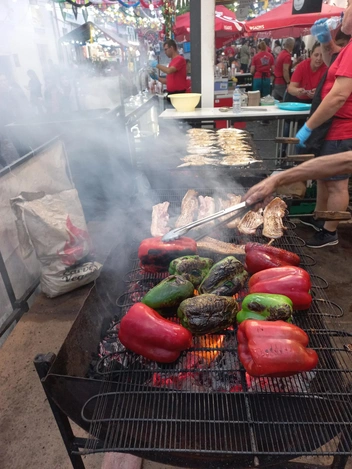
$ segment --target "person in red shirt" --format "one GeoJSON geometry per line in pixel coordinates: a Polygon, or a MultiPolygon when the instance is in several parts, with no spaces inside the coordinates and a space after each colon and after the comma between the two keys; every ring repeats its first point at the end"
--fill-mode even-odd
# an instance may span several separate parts
{"type": "MultiPolygon", "coordinates": [[[[330,119],[332,120],[325,137],[323,146],[318,156],[323,156],[352,150],[352,40],[342,49],[333,42],[328,26],[324,18],[315,23],[317,34],[317,38],[322,44],[324,62],[329,66],[332,55],[339,53],[336,59],[330,66],[321,91],[321,103],[296,136],[300,141],[300,146],[305,148],[305,143],[311,135],[313,131],[330,119]]],[[[349,201],[348,182],[350,174],[317,180],[317,194],[316,211],[344,211],[348,207],[349,201]]],[[[338,238],[337,231],[338,221],[327,221],[319,232],[310,240],[306,243],[308,247],[317,248],[338,244],[338,238]]],[[[352,0],[349,0],[342,22],[341,31],[346,34],[352,34],[352,0]]],[[[312,225],[316,229],[318,228],[312,225]]]]}
{"type": "Polygon", "coordinates": [[[166,78],[160,77],[158,79],[161,83],[166,84],[168,94],[185,93],[187,89],[187,66],[185,58],[178,53],[176,42],[171,39],[167,39],[164,44],[164,51],[167,57],[171,59],[171,60],[168,66],[158,64],[156,68],[167,75],[166,78]]]}
{"type": "Polygon", "coordinates": [[[273,97],[278,100],[282,100],[284,96],[287,86],[290,82],[290,71],[292,62],[291,60],[291,56],[295,42],[294,38],[287,38],[284,44],[284,48],[277,57],[274,72],[275,77],[274,82],[273,97]]]}
{"type": "Polygon", "coordinates": [[[253,91],[259,90],[261,93],[261,97],[265,96],[270,95],[270,77],[274,70],[274,59],[271,53],[268,52],[266,43],[263,41],[259,43],[258,48],[259,52],[253,57],[250,72],[253,76],[253,83],[252,87],[253,91]]]}
{"type": "Polygon", "coordinates": [[[295,101],[300,102],[311,103],[316,89],[319,83],[323,77],[328,67],[323,63],[322,50],[319,42],[316,42],[313,46],[310,57],[299,64],[296,68],[291,78],[291,82],[288,86],[287,90],[289,94],[295,97],[295,101]]]}

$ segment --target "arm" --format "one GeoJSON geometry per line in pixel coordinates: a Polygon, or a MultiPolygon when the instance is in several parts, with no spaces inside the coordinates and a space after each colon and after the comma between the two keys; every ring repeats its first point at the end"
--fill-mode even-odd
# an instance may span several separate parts
{"type": "Polygon", "coordinates": [[[253,65],[252,64],[250,68],[250,72],[253,76],[255,72],[255,66],[253,65]]]}
{"type": "Polygon", "coordinates": [[[177,68],[172,66],[173,67],[169,67],[162,65],[159,64],[155,67],[158,69],[162,72],[168,74],[169,74],[177,72],[177,68]]]}
{"type": "Polygon", "coordinates": [[[290,64],[284,64],[283,67],[283,76],[287,84],[291,83],[290,82],[290,64]]]}
{"type": "Polygon", "coordinates": [[[166,82],[166,78],[160,77],[158,77],[158,81],[165,85],[168,84],[166,82]]]}
{"type": "Polygon", "coordinates": [[[347,99],[352,92],[352,78],[342,77],[341,76],[336,78],[334,85],[330,91],[322,101],[318,108],[308,120],[306,124],[309,129],[315,129],[327,120],[335,115],[338,110],[344,105],[347,99]]]}
{"type": "Polygon", "coordinates": [[[297,97],[305,92],[305,89],[301,87],[300,87],[298,82],[292,82],[292,80],[288,86],[287,91],[292,95],[297,97]]]}
{"type": "Polygon", "coordinates": [[[321,179],[332,176],[352,172],[352,151],[346,152],[313,159],[303,163],[298,166],[271,176],[267,178],[251,188],[242,198],[249,204],[253,204],[262,200],[268,197],[274,192],[276,188],[282,185],[312,179],[321,179]]]}

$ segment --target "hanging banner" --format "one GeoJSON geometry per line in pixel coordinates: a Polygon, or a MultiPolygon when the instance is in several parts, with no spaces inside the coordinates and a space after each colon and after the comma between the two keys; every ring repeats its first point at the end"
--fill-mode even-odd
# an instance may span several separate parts
{"type": "Polygon", "coordinates": [[[243,21],[247,19],[249,12],[249,6],[246,6],[244,7],[241,6],[237,8],[236,13],[236,19],[240,21],[243,21]]]}
{"type": "Polygon", "coordinates": [[[292,5],[292,13],[293,15],[297,14],[301,14],[312,13],[321,12],[322,6],[322,0],[293,0],[292,5]]]}

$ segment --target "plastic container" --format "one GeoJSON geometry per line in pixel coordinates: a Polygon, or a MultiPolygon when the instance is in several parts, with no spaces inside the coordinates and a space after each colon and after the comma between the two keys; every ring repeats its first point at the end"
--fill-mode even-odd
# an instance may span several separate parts
{"type": "Polygon", "coordinates": [[[342,21],[342,16],[335,16],[328,19],[327,19],[326,23],[328,26],[330,30],[334,30],[338,28],[341,25],[342,21]]]}
{"type": "Polygon", "coordinates": [[[236,113],[240,113],[241,111],[241,104],[242,98],[241,93],[237,87],[236,87],[233,93],[233,112],[236,113]]]}

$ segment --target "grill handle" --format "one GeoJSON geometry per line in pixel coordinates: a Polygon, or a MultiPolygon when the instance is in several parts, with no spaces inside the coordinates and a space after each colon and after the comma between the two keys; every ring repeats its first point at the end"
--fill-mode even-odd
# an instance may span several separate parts
{"type": "Polygon", "coordinates": [[[316,156],[313,154],[299,154],[295,155],[287,155],[285,158],[286,161],[293,161],[300,162],[307,161],[314,158],[316,156]]]}
{"type": "Polygon", "coordinates": [[[315,220],[322,220],[335,221],[340,220],[338,221],[346,220],[350,220],[351,218],[351,213],[347,211],[317,211],[315,212],[314,212],[313,216],[315,220]]]}

